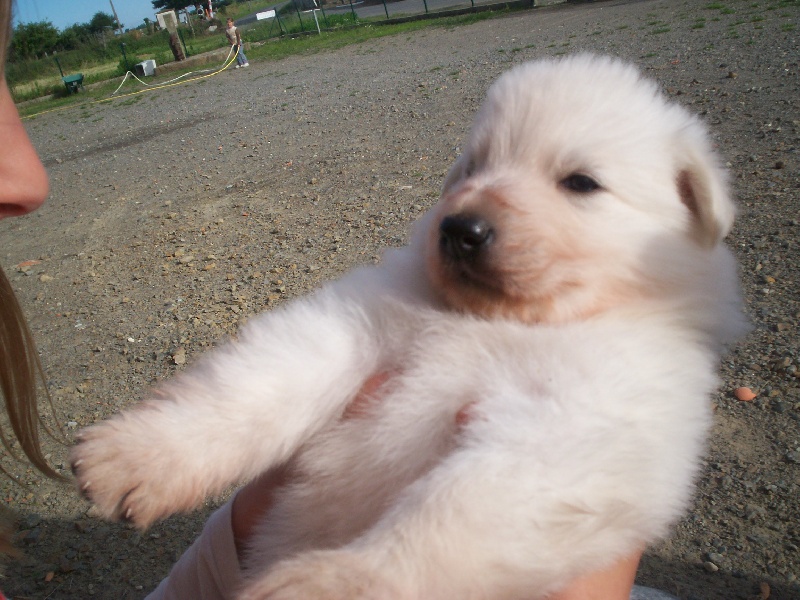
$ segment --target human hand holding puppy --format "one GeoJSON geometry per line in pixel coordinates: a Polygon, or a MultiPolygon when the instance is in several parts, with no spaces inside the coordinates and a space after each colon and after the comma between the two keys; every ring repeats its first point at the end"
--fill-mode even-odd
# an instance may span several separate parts
{"type": "MultiPolygon", "coordinates": [[[[664,536],[688,504],[710,420],[709,394],[715,389],[719,352],[743,331],[735,265],[722,241],[733,224],[734,207],[703,125],[632,68],[616,60],[585,56],[519,65],[491,86],[463,152],[447,176],[439,203],[416,225],[407,248],[387,251],[382,264],[356,270],[312,295],[250,320],[236,341],[215,350],[162,388],[161,395],[85,431],[72,457],[80,488],[107,518],[128,519],[142,528],[173,512],[190,509],[230,485],[285,468],[286,482],[272,486],[247,544],[241,600],[419,600],[545,598],[557,593],[590,593],[597,580],[631,573],[640,549],[664,536]],[[380,403],[352,405],[371,373],[393,373],[380,387],[380,403]],[[674,395],[675,373],[681,373],[682,394],[674,395]]],[[[247,492],[236,498],[240,515],[247,515],[247,492]]]]}

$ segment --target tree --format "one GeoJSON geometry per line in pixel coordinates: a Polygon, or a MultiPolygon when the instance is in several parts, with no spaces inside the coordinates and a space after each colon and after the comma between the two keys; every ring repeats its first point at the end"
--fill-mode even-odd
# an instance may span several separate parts
{"type": "Polygon", "coordinates": [[[158,12],[165,10],[175,10],[176,12],[185,10],[187,6],[194,6],[193,2],[185,0],[151,0],[153,8],[158,12]]]}
{"type": "Polygon", "coordinates": [[[41,21],[33,23],[20,24],[14,29],[11,44],[11,50],[14,58],[32,58],[42,54],[52,52],[56,47],[58,43],[59,35],[58,31],[52,23],[48,21],[41,21]]]}
{"type": "Polygon", "coordinates": [[[95,14],[89,22],[88,25],[89,30],[93,33],[98,33],[107,28],[114,30],[121,28],[121,27],[111,15],[110,15],[101,11],[95,14]]]}
{"type": "Polygon", "coordinates": [[[65,29],[59,34],[58,43],[59,50],[71,50],[76,49],[84,45],[91,37],[91,32],[88,23],[80,24],[76,23],[65,29]]]}

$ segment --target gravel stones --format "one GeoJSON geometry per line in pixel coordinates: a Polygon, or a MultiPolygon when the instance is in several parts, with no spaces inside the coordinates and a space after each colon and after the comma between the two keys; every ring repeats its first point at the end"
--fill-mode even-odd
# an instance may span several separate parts
{"type": "MultiPolygon", "coordinates": [[[[635,61],[671,95],[707,120],[728,166],[740,213],[729,243],[739,259],[752,333],[724,358],[707,463],[700,472],[694,506],[670,539],[649,551],[641,564],[639,582],[687,600],[749,600],[769,588],[772,600],[800,598],[800,400],[798,324],[800,320],[799,112],[800,78],[797,2],[734,0],[720,4],[687,0],[609,0],[536,9],[450,29],[435,28],[378,39],[320,54],[292,57],[139,96],[136,103],[111,102],[46,114],[25,123],[51,175],[51,199],[36,215],[1,222],[2,264],[30,317],[57,412],[47,422],[70,439],[76,430],[135,402],[149,386],[169,377],[230,334],[255,313],[305,293],[358,264],[374,262],[385,247],[404,244],[410,223],[435,202],[445,173],[459,152],[475,110],[489,84],[504,70],[525,60],[583,50],[612,53],[635,61]],[[751,402],[737,400],[733,391],[744,386],[758,394],[751,402]]],[[[140,535],[122,525],[102,523],[71,488],[44,480],[7,456],[0,459],[27,487],[0,481],[0,497],[19,515],[18,530],[26,558],[9,563],[2,587],[9,597],[68,599],[144,597],[198,533],[215,502],[197,514],[173,518],[140,535]]],[[[53,464],[66,466],[66,449],[47,440],[53,464]]]]}

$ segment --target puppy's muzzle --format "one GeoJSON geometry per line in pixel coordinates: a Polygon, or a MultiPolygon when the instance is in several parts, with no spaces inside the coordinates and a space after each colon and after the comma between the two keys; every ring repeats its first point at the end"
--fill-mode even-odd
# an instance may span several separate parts
{"type": "Polygon", "coordinates": [[[466,214],[458,214],[445,217],[441,222],[439,227],[440,235],[440,251],[444,257],[451,261],[473,263],[485,254],[495,237],[494,229],[488,221],[478,216],[466,214]]]}

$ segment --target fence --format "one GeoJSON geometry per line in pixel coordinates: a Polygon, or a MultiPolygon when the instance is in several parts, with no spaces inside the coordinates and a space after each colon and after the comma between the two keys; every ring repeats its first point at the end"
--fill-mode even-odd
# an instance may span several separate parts
{"type": "MultiPolygon", "coordinates": [[[[275,16],[277,27],[285,34],[307,33],[336,28],[344,24],[395,22],[403,20],[438,16],[504,7],[530,7],[563,2],[567,0],[511,0],[499,3],[495,0],[339,0],[335,3],[325,3],[314,9],[307,5],[316,0],[296,0],[286,4],[275,16]]],[[[256,14],[236,21],[237,26],[248,33],[247,38],[255,41],[264,37],[257,32],[265,27],[258,24],[256,14]]]]}
{"type": "MultiPolygon", "coordinates": [[[[567,1],[563,0],[511,0],[499,3],[494,0],[336,0],[336,4],[326,4],[308,10],[302,7],[317,0],[292,0],[273,7],[270,18],[257,19],[257,13],[235,20],[246,42],[261,42],[280,37],[313,34],[362,25],[387,23],[504,8],[526,8],[567,1]]],[[[15,101],[19,101],[66,92],[61,78],[79,72],[84,75],[84,84],[108,80],[123,75],[137,63],[146,59],[154,59],[157,65],[175,64],[169,45],[169,35],[165,30],[148,34],[137,30],[83,48],[39,59],[9,63],[6,69],[6,75],[15,101]]],[[[221,21],[203,22],[194,18],[190,23],[179,27],[178,32],[187,57],[209,52],[227,45],[221,21]]]]}

